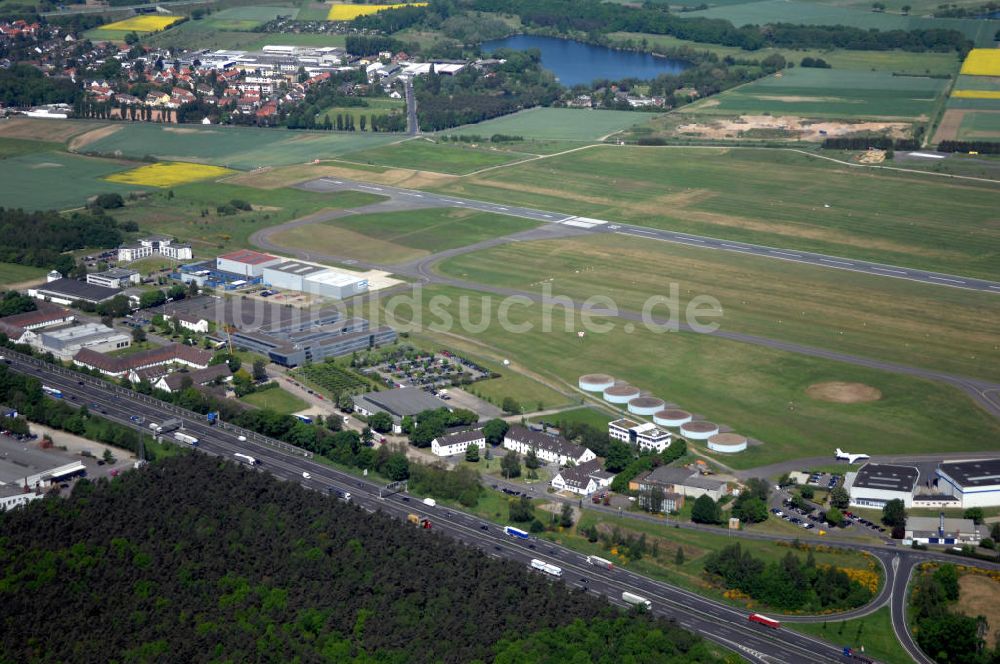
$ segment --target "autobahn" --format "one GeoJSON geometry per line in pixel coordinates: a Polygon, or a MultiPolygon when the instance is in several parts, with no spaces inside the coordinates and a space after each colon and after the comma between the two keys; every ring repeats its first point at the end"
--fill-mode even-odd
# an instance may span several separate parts
{"type": "Polygon", "coordinates": [[[606,570],[586,564],[586,557],[567,548],[538,540],[522,541],[505,536],[500,527],[458,510],[428,506],[401,493],[380,498],[380,486],[317,462],[309,452],[227,424],[209,425],[204,417],[107,382],[9,351],[6,356],[12,370],[39,378],[43,384],[59,389],[69,404],[87,406],[113,421],[149,432],[130,417],[144,418],[146,423],[173,417],[183,420],[185,432],[198,438],[199,451],[230,459],[239,451],[259,459],[261,468],[282,479],[301,483],[312,490],[351,492],[353,504],[369,512],[378,511],[404,521],[410,512],[432,519],[434,532],[441,532],[498,558],[506,558],[526,565],[535,557],[563,568],[563,580],[570,586],[602,597],[622,607],[621,592],[628,591],[650,599],[655,614],[677,621],[680,625],[753,661],[769,664],[843,661],[840,647],[785,629],[774,630],[748,622],[746,612],[658,581],[639,576],[625,569],[606,570]]]}
{"type": "Polygon", "coordinates": [[[762,245],[571,215],[525,207],[488,202],[386,185],[327,177],[304,183],[298,187],[312,191],[365,191],[425,206],[456,207],[519,217],[545,223],[560,224],[595,233],[612,233],[650,240],[667,242],[706,249],[739,253],[833,269],[864,273],[869,275],[908,280],[936,286],[943,286],[994,293],[1000,295],[1000,282],[954,275],[811,252],[762,245]]]}

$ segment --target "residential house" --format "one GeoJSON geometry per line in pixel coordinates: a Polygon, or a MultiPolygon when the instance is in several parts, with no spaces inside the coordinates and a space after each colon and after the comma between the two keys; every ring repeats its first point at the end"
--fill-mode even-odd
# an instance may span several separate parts
{"type": "Polygon", "coordinates": [[[593,460],[596,456],[593,451],[570,442],[561,436],[532,430],[520,425],[515,425],[510,428],[505,436],[503,443],[504,448],[524,455],[533,449],[538,458],[547,463],[554,463],[560,466],[565,466],[571,463],[578,465],[593,460]]]}
{"type": "Polygon", "coordinates": [[[173,372],[161,377],[152,385],[157,389],[172,393],[181,390],[189,379],[192,386],[203,386],[217,381],[228,382],[232,380],[232,372],[226,362],[193,371],[181,371],[173,372]]]}
{"type": "Polygon", "coordinates": [[[629,490],[636,490],[641,493],[649,491],[655,487],[660,489],[665,493],[676,493],[688,498],[697,498],[703,495],[707,495],[717,501],[729,493],[727,482],[703,476],[697,471],[681,467],[662,466],[641,474],[629,482],[629,490]]]}
{"type": "Polygon", "coordinates": [[[469,446],[476,446],[484,450],[486,446],[486,439],[483,429],[471,429],[442,435],[432,441],[431,450],[434,455],[442,457],[465,454],[469,446]]]}
{"type": "Polygon", "coordinates": [[[569,491],[584,496],[589,495],[602,488],[609,487],[615,476],[614,474],[601,468],[600,460],[595,458],[589,461],[562,469],[551,481],[551,486],[558,491],[569,491]]]}

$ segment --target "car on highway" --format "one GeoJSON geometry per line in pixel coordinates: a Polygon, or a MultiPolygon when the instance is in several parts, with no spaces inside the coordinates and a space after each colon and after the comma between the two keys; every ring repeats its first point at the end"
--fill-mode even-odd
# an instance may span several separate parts
{"type": "Polygon", "coordinates": [[[240,435],[236,438],[241,442],[246,442],[247,438],[245,435],[240,435]]]}
{"type": "Polygon", "coordinates": [[[303,471],[302,476],[305,479],[311,479],[311,474],[308,472],[303,471]]]}
{"type": "Polygon", "coordinates": [[[480,529],[484,531],[488,531],[489,529],[489,525],[484,523],[480,525],[480,529]]]}

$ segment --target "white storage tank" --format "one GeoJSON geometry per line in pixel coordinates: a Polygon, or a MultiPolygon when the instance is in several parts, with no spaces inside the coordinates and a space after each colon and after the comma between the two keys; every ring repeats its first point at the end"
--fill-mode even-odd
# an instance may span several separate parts
{"type": "Polygon", "coordinates": [[[748,442],[746,437],[736,433],[719,433],[712,436],[708,439],[708,449],[718,452],[730,454],[742,452],[747,449],[748,442]]]}
{"type": "Polygon", "coordinates": [[[628,408],[629,412],[639,415],[649,416],[663,409],[665,405],[664,400],[654,397],[640,397],[631,399],[628,403],[628,408]]]}
{"type": "Polygon", "coordinates": [[[678,409],[665,409],[654,413],[653,418],[655,423],[660,426],[672,428],[677,428],[693,420],[692,413],[678,409]]]}
{"type": "Polygon", "coordinates": [[[697,440],[706,440],[719,433],[719,427],[713,423],[705,421],[699,421],[695,422],[689,422],[681,426],[680,431],[681,435],[688,439],[697,440]]]}
{"type": "Polygon", "coordinates": [[[622,404],[626,404],[633,399],[640,396],[640,390],[632,386],[625,384],[619,384],[605,389],[603,393],[604,398],[608,403],[622,404]]]}
{"type": "Polygon", "coordinates": [[[610,375],[597,373],[599,374],[589,374],[581,376],[578,380],[578,385],[580,389],[589,392],[598,392],[602,393],[607,389],[614,386],[615,382],[614,378],[610,375]]]}

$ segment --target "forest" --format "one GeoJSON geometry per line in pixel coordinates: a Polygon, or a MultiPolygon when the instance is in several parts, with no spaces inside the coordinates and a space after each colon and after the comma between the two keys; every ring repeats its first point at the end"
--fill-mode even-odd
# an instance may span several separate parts
{"type": "Polygon", "coordinates": [[[194,453],[155,462],[111,480],[79,481],[68,499],[50,497],[0,515],[0,594],[5,608],[0,617],[0,661],[313,661],[403,663],[434,662],[574,662],[713,663],[722,661],[709,644],[671,622],[640,613],[623,614],[598,597],[540,579],[520,563],[494,559],[435,532],[412,527],[226,461],[194,453]]]}
{"type": "Polygon", "coordinates": [[[768,563],[756,558],[737,543],[707,556],[703,567],[708,575],[721,581],[727,589],[735,589],[768,606],[787,611],[818,612],[829,609],[846,609],[863,605],[872,598],[871,590],[849,577],[847,573],[834,567],[816,565],[811,550],[804,562],[790,550],[782,560],[768,563]]]}
{"type": "Polygon", "coordinates": [[[813,49],[842,48],[854,50],[879,50],[902,49],[911,51],[950,50],[966,52],[973,46],[959,31],[935,29],[878,31],[840,25],[832,26],[797,25],[789,23],[771,24],[764,28],[753,25],[737,28],[730,21],[696,17],[682,18],[669,12],[665,4],[647,3],[641,6],[625,6],[593,0],[471,0],[471,7],[480,11],[519,15],[525,25],[565,33],[606,34],[619,31],[670,35],[680,39],[739,47],[749,51],[770,47],[813,49]]]}
{"type": "Polygon", "coordinates": [[[5,106],[18,107],[27,107],[45,104],[62,103],[72,104],[83,94],[79,86],[68,78],[49,77],[33,66],[25,64],[15,64],[7,69],[0,68],[0,98],[5,106]]]}
{"type": "Polygon", "coordinates": [[[76,212],[68,216],[64,216],[55,211],[26,212],[19,209],[7,209],[0,207],[0,262],[18,263],[40,267],[54,268],[65,274],[75,267],[72,257],[62,253],[87,247],[112,248],[121,244],[123,239],[122,228],[115,220],[96,211],[76,212]]]}
{"type": "Polygon", "coordinates": [[[995,664],[1000,661],[1000,643],[993,649],[989,648],[982,636],[986,630],[985,618],[969,616],[953,611],[951,606],[961,595],[958,569],[952,563],[921,570],[916,577],[916,584],[912,594],[912,600],[917,641],[921,648],[937,662],[944,664],[995,664]]]}

